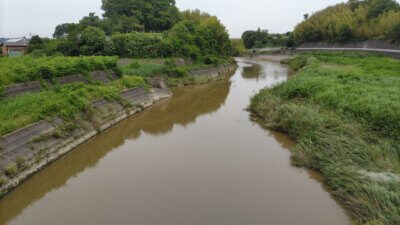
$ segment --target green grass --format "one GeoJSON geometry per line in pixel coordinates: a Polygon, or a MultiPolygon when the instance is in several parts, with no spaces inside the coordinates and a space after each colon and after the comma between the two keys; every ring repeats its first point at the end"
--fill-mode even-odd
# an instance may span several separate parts
{"type": "Polygon", "coordinates": [[[15,176],[18,172],[18,168],[16,163],[11,163],[7,165],[3,168],[3,169],[6,175],[11,178],[15,176]]]}
{"type": "Polygon", "coordinates": [[[122,66],[121,69],[122,73],[128,75],[138,75],[146,77],[149,77],[160,71],[161,71],[164,66],[165,65],[157,63],[149,62],[145,62],[133,61],[133,62],[125,66],[122,66]]]}
{"type": "Polygon", "coordinates": [[[0,87],[16,83],[21,83],[29,81],[44,79],[51,79],[53,78],[76,74],[84,74],[94,70],[115,70],[116,72],[118,58],[114,57],[89,56],[87,57],[65,57],[61,56],[53,57],[41,57],[37,58],[29,55],[15,58],[1,57],[0,60],[0,87]]]}
{"type": "Polygon", "coordinates": [[[129,88],[146,85],[143,77],[131,76],[126,75],[121,78],[108,85],[104,84],[73,84],[60,86],[50,90],[46,90],[41,92],[22,95],[14,98],[8,98],[0,101],[0,135],[6,134],[40,120],[57,116],[67,120],[73,119],[76,114],[85,110],[91,101],[101,98],[118,99],[118,93],[125,88],[129,88]]]}
{"type": "Polygon", "coordinates": [[[250,108],[252,112],[260,117],[260,122],[266,127],[285,132],[298,143],[293,150],[293,161],[295,165],[307,167],[319,171],[326,177],[326,181],[332,192],[352,214],[356,224],[381,224],[396,225],[400,223],[400,62],[390,58],[370,54],[352,53],[309,53],[296,58],[290,64],[299,72],[287,82],[271,89],[263,90],[252,98],[250,108]]]}

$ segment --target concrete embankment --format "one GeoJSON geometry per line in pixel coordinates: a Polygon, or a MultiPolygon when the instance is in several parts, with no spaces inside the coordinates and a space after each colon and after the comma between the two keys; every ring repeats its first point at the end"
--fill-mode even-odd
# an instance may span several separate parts
{"type": "MultiPolygon", "coordinates": [[[[37,122],[0,138],[0,168],[4,169],[0,173],[0,197],[40,170],[53,161],[59,158],[94,136],[132,115],[137,113],[150,106],[161,99],[171,97],[172,94],[162,79],[153,78],[155,79],[149,79],[149,84],[153,87],[148,90],[142,87],[135,88],[122,91],[119,95],[120,99],[118,100],[99,99],[91,103],[87,110],[79,115],[76,120],[72,122],[64,121],[58,117],[37,122]]],[[[195,71],[191,74],[202,75],[208,77],[212,80],[223,79],[227,77],[226,73],[236,69],[236,66],[230,65],[226,65],[222,67],[209,68],[202,71],[195,71]]]]}
{"type": "Polygon", "coordinates": [[[300,52],[309,51],[358,51],[373,52],[382,54],[386,55],[400,59],[400,44],[396,43],[392,43],[387,41],[375,40],[369,40],[371,41],[353,42],[341,44],[336,44],[321,42],[315,42],[303,43],[294,50],[300,52]]]}

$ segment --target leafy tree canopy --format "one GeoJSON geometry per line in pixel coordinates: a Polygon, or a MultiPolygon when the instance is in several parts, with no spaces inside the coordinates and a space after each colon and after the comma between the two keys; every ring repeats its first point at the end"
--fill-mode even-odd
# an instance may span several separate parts
{"type": "Polygon", "coordinates": [[[102,0],[102,8],[105,12],[103,16],[112,20],[117,21],[124,16],[128,18],[133,18],[137,24],[142,25],[146,31],[161,31],[170,29],[175,23],[179,21],[179,12],[175,4],[175,0],[102,0]]]}
{"type": "Polygon", "coordinates": [[[350,0],[346,3],[343,3],[328,7],[314,14],[306,20],[297,25],[293,33],[294,40],[298,43],[323,41],[333,43],[338,43],[376,39],[380,39],[398,41],[395,37],[396,27],[400,20],[400,5],[394,0],[350,0]]]}

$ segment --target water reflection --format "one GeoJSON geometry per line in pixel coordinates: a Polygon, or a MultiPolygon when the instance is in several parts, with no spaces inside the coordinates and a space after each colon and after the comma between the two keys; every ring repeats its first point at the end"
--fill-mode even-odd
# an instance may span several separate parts
{"type": "Polygon", "coordinates": [[[101,134],[85,143],[77,149],[63,157],[43,170],[0,200],[0,224],[4,224],[21,213],[24,209],[40,199],[48,193],[65,185],[70,178],[89,168],[93,167],[105,156],[112,150],[124,144],[126,140],[139,138],[143,132],[153,135],[162,135],[168,133],[177,124],[185,126],[196,121],[199,116],[217,111],[225,102],[230,88],[230,81],[220,81],[198,86],[193,86],[174,89],[174,97],[169,99],[164,100],[137,115],[125,120],[101,134]]]}
{"type": "Polygon", "coordinates": [[[253,225],[277,224],[292,225],[337,225],[350,224],[344,212],[314,178],[304,170],[291,167],[289,149],[293,144],[286,136],[275,132],[266,131],[249,120],[248,112],[242,110],[249,104],[249,97],[262,88],[272,86],[287,80],[287,68],[279,64],[238,59],[239,69],[231,80],[174,90],[175,96],[154,106],[146,111],[119,124],[93,139],[48,167],[0,201],[0,224],[21,225],[42,225],[47,224],[67,225],[74,224],[97,225],[106,224],[159,225],[202,225],[206,224],[253,225]]]}
{"type": "Polygon", "coordinates": [[[250,64],[250,66],[244,66],[243,68],[242,77],[246,79],[255,79],[259,78],[262,74],[261,75],[262,69],[262,68],[260,64],[250,64]]]}

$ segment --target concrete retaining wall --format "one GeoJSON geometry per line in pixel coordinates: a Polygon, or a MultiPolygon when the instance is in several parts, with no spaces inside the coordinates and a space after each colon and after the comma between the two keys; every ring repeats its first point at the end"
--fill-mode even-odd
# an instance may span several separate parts
{"type": "Polygon", "coordinates": [[[400,58],[400,43],[392,43],[387,41],[373,40],[370,41],[357,42],[353,42],[342,44],[334,44],[322,42],[318,42],[310,43],[312,42],[302,44],[295,49],[297,51],[318,51],[322,50],[327,51],[361,51],[374,52],[390,56],[397,58],[400,58]]]}
{"type": "Polygon", "coordinates": [[[39,92],[41,89],[41,87],[38,81],[31,81],[33,82],[28,82],[24,83],[11,85],[7,86],[4,88],[5,94],[6,96],[13,97],[17,96],[22,94],[29,93],[39,92]]]}
{"type": "MultiPolygon", "coordinates": [[[[20,83],[7,86],[4,88],[5,96],[9,97],[13,97],[24,94],[28,93],[32,93],[41,91],[42,87],[38,81],[32,81],[30,82],[20,83]]],[[[82,75],[72,75],[68,76],[60,77],[54,79],[54,84],[49,79],[46,83],[50,86],[57,85],[63,85],[75,83],[81,83],[88,84],[89,80],[82,75]]],[[[92,80],[95,82],[108,83],[118,78],[114,72],[108,73],[105,71],[93,71],[90,75],[92,80]]]]}
{"type": "MultiPolygon", "coordinates": [[[[90,107],[88,115],[82,115],[80,120],[73,123],[79,125],[71,130],[65,130],[66,124],[58,118],[52,121],[43,120],[16,131],[0,138],[0,168],[3,169],[10,165],[16,166],[16,160],[22,156],[28,160],[25,163],[30,166],[27,169],[19,168],[19,172],[13,176],[6,176],[5,171],[0,171],[0,178],[6,179],[6,183],[0,188],[0,196],[13,188],[46,165],[92,137],[124,119],[150,106],[161,99],[171,97],[172,95],[168,88],[154,88],[147,92],[143,87],[126,90],[120,93],[121,97],[129,104],[124,104],[123,102],[111,101],[100,99],[93,102],[90,107]]],[[[158,81],[164,87],[163,81],[158,81]]]]}
{"type": "MultiPolygon", "coordinates": [[[[82,114],[74,123],[77,127],[69,128],[67,123],[58,118],[51,121],[43,120],[16,131],[0,138],[0,176],[5,182],[0,188],[0,197],[43,168],[48,164],[62,156],[94,136],[124,119],[150,106],[161,99],[171,97],[172,94],[162,79],[149,79],[149,83],[154,86],[148,91],[142,87],[129,89],[121,92],[120,95],[123,101],[109,101],[105,99],[100,99],[93,102],[85,114],[82,114]],[[18,172],[13,175],[6,175],[4,168],[11,164],[16,165],[16,160],[22,156],[26,157],[26,167],[22,168],[18,168],[18,172]]],[[[226,65],[217,68],[209,69],[205,75],[212,77],[222,77],[224,72],[229,72],[236,68],[236,65],[226,65]]],[[[196,74],[203,71],[198,70],[196,74]]]]}

